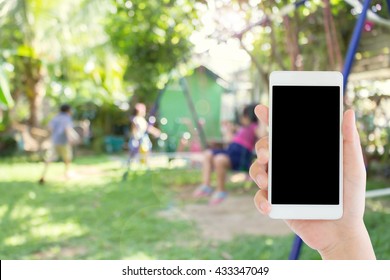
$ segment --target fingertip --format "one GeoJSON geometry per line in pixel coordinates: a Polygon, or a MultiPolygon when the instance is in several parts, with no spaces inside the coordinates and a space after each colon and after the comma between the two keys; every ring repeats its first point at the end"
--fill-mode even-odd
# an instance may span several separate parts
{"type": "Polygon", "coordinates": [[[355,113],[353,109],[347,109],[344,114],[346,115],[350,115],[355,116],[355,113]]]}
{"type": "Polygon", "coordinates": [[[267,173],[261,170],[259,170],[259,174],[257,176],[256,174],[255,181],[256,185],[258,186],[260,190],[268,190],[268,178],[267,173]]]}
{"type": "Polygon", "coordinates": [[[255,108],[255,111],[256,115],[260,115],[268,112],[268,107],[262,104],[258,104],[255,108]]]}
{"type": "Polygon", "coordinates": [[[269,160],[269,150],[268,150],[264,148],[260,148],[257,153],[258,161],[262,164],[267,164],[269,160]]]}
{"type": "Polygon", "coordinates": [[[254,111],[256,115],[260,121],[266,124],[268,124],[268,113],[269,111],[267,106],[260,104],[256,106],[254,111]]]}
{"type": "Polygon", "coordinates": [[[355,123],[355,114],[354,110],[350,109],[349,108],[346,112],[345,110],[344,117],[344,122],[348,125],[354,125],[355,123]]]}
{"type": "Polygon", "coordinates": [[[258,164],[258,162],[254,161],[250,167],[249,169],[249,173],[248,171],[250,178],[251,176],[252,180],[256,182],[256,179],[257,171],[259,167],[257,166],[258,164]]]}
{"type": "Polygon", "coordinates": [[[344,140],[350,142],[354,142],[355,139],[357,134],[357,131],[355,119],[355,114],[353,110],[352,109],[348,109],[344,114],[342,127],[344,140]]]}
{"type": "Polygon", "coordinates": [[[259,105],[255,106],[255,111],[263,110],[264,108],[267,109],[267,107],[266,106],[262,104],[257,104],[259,105]]]}
{"type": "Polygon", "coordinates": [[[257,159],[258,162],[263,165],[268,163],[270,155],[269,154],[269,150],[268,137],[263,137],[256,143],[255,147],[257,159]]]}
{"type": "Polygon", "coordinates": [[[267,198],[267,196],[268,192],[264,190],[258,190],[254,198],[254,202],[256,207],[259,212],[265,215],[268,215],[271,210],[271,206],[268,201],[267,198]]]}
{"type": "Polygon", "coordinates": [[[271,210],[271,206],[268,201],[265,201],[263,202],[259,205],[262,211],[265,215],[268,215],[269,214],[271,210]]]}
{"type": "Polygon", "coordinates": [[[262,211],[259,206],[260,204],[261,196],[261,192],[262,191],[258,190],[255,195],[254,198],[254,203],[256,208],[259,212],[263,212],[262,211]]]}

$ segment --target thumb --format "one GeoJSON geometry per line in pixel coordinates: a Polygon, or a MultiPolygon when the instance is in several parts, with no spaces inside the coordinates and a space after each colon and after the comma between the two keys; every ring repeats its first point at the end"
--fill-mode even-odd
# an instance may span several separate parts
{"type": "Polygon", "coordinates": [[[355,118],[355,114],[353,110],[347,110],[344,114],[343,127],[344,147],[343,145],[344,150],[344,166],[348,174],[353,174],[365,170],[362,149],[360,145],[359,133],[358,132],[356,126],[355,118]]]}
{"type": "Polygon", "coordinates": [[[343,136],[343,154],[344,182],[355,186],[365,186],[366,173],[360,141],[355,121],[355,115],[353,110],[347,110],[344,114],[343,124],[342,128],[343,136]]]}

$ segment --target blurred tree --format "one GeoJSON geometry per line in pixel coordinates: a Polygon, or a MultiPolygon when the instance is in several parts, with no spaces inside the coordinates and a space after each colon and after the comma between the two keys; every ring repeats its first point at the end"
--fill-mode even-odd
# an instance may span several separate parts
{"type": "Polygon", "coordinates": [[[125,56],[127,60],[125,79],[133,85],[135,93],[143,99],[153,99],[159,88],[162,88],[167,81],[168,77],[168,73],[180,63],[190,57],[191,45],[189,41],[189,37],[197,24],[197,14],[194,4],[197,1],[185,0],[112,0],[111,14],[107,19],[105,26],[106,31],[109,35],[114,48],[118,51],[118,53],[125,56]]]}
{"type": "MultiPolygon", "coordinates": [[[[14,104],[13,100],[11,96],[9,86],[9,82],[0,65],[0,106],[2,105],[6,107],[12,107],[14,104]]],[[[1,110],[1,106],[0,108],[1,110]]]]}
{"type": "MultiPolygon", "coordinates": [[[[124,62],[122,58],[116,55],[110,46],[108,37],[104,31],[102,24],[109,8],[109,3],[90,0],[61,0],[57,1],[25,0],[0,0],[0,27],[2,31],[2,37],[0,43],[0,61],[6,62],[12,69],[10,77],[11,91],[17,105],[27,98],[28,102],[28,123],[33,126],[39,126],[43,111],[41,107],[45,94],[52,100],[54,105],[65,102],[79,104],[92,101],[96,104],[108,103],[113,104],[115,99],[125,100],[123,85],[124,62]]],[[[18,114],[19,105],[13,113],[18,114]]]]}
{"type": "Polygon", "coordinates": [[[345,52],[349,42],[349,38],[356,20],[351,11],[351,7],[343,1],[335,0],[320,0],[308,1],[303,5],[291,11],[285,16],[280,15],[287,5],[297,2],[293,0],[281,1],[273,0],[267,1],[245,0],[234,0],[240,4],[241,10],[245,12],[249,28],[245,28],[243,33],[238,36],[242,42],[248,42],[245,49],[251,52],[251,58],[263,81],[264,91],[267,91],[267,81],[269,73],[275,70],[341,70],[342,64],[342,57],[345,52]],[[263,18],[261,26],[254,24],[263,18]],[[262,15],[254,19],[252,15],[262,15]],[[247,46],[253,44],[252,48],[247,46]],[[322,53],[328,55],[318,55],[322,53]]]}
{"type": "Polygon", "coordinates": [[[336,30],[331,8],[330,0],[323,0],[323,7],[324,27],[326,38],[329,62],[332,69],[336,69],[342,72],[343,62],[342,55],[341,53],[338,34],[336,30]]]}
{"type": "Polygon", "coordinates": [[[355,82],[355,89],[353,93],[353,105],[357,110],[357,117],[360,136],[363,150],[365,153],[366,163],[367,167],[371,167],[371,163],[375,161],[382,162],[380,163],[385,164],[388,169],[390,162],[390,148],[389,144],[390,140],[390,95],[382,90],[378,90],[374,82],[361,81],[363,82],[355,82]]]}
{"type": "MultiPolygon", "coordinates": [[[[38,115],[37,115],[43,94],[43,89],[41,85],[42,79],[42,66],[41,62],[37,57],[37,53],[34,47],[34,35],[32,27],[35,19],[33,15],[28,12],[28,5],[27,0],[13,0],[9,1],[0,1],[0,27],[2,31],[2,38],[0,47],[3,51],[3,58],[6,59],[13,55],[13,67],[18,74],[13,76],[12,82],[14,91],[23,91],[28,99],[30,106],[30,112],[29,123],[34,126],[38,126],[38,115]]],[[[15,96],[19,95],[15,92],[15,96]]]]}

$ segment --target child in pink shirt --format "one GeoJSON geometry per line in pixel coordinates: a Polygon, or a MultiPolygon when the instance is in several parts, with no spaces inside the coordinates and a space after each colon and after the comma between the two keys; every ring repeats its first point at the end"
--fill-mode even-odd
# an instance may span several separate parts
{"type": "Polygon", "coordinates": [[[197,188],[194,193],[194,197],[203,197],[211,195],[210,205],[215,205],[220,203],[227,197],[227,193],[225,189],[225,179],[227,170],[231,169],[234,170],[248,171],[251,164],[253,156],[252,155],[257,139],[257,135],[258,127],[257,118],[254,113],[254,109],[255,105],[249,105],[244,108],[243,113],[240,119],[241,126],[234,136],[232,141],[226,149],[212,150],[206,150],[203,165],[203,180],[202,185],[197,188]],[[217,175],[217,189],[213,194],[213,190],[210,185],[211,178],[211,174],[214,169],[217,175]]]}

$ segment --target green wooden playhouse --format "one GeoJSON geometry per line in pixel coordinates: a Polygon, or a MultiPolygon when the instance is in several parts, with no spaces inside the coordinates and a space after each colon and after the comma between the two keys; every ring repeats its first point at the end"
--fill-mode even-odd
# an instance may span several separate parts
{"type": "Polygon", "coordinates": [[[196,127],[196,118],[190,111],[191,101],[198,119],[201,124],[208,143],[213,142],[220,142],[222,138],[220,127],[222,96],[229,91],[224,80],[205,66],[195,68],[192,74],[184,78],[187,85],[189,98],[187,98],[182,84],[178,81],[172,81],[167,87],[161,98],[159,106],[159,115],[160,129],[168,135],[169,151],[175,151],[179,147],[181,139],[189,137],[189,141],[199,142],[199,133],[196,127]]]}

